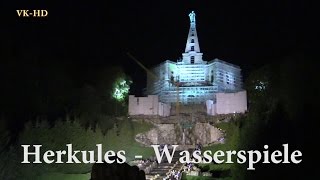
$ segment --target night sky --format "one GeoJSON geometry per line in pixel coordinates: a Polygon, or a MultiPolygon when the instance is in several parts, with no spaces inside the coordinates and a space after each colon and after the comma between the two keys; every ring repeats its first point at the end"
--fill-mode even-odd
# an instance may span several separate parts
{"type": "MultiPolygon", "coordinates": [[[[101,87],[84,79],[92,72],[98,72],[105,67],[120,65],[133,80],[130,94],[140,95],[146,84],[146,72],[127,55],[128,51],[149,69],[166,60],[176,61],[184,51],[189,28],[189,14],[192,10],[196,12],[197,31],[201,50],[204,60],[209,61],[217,58],[240,66],[243,71],[244,80],[255,70],[265,65],[285,61],[279,69],[269,71],[276,80],[279,76],[279,83],[274,86],[271,92],[284,99],[281,105],[293,107],[289,112],[285,112],[280,105],[273,121],[263,126],[262,139],[275,144],[283,140],[298,146],[311,145],[309,149],[314,150],[315,134],[309,129],[320,127],[312,124],[320,118],[313,118],[313,113],[317,113],[319,108],[313,107],[319,94],[319,65],[319,58],[309,58],[309,52],[316,52],[311,45],[319,34],[314,27],[318,22],[309,2],[304,0],[240,0],[236,1],[214,0],[137,1],[115,1],[105,0],[101,2],[89,1],[72,1],[66,0],[58,2],[52,0],[22,1],[7,1],[1,0],[0,6],[0,120],[7,118],[8,128],[14,135],[12,139],[17,138],[27,120],[34,120],[43,115],[51,122],[76,109],[94,114],[98,108],[91,106],[105,101],[108,106],[100,111],[109,113],[115,106],[100,96],[101,87]],[[20,9],[48,9],[48,17],[40,18],[31,17],[27,18],[19,17],[16,11],[20,9]],[[95,93],[85,91],[88,84],[95,88],[95,93]],[[282,121],[283,117],[294,120],[289,122],[282,121]],[[287,61],[301,62],[293,65],[287,61]],[[297,117],[286,117],[287,114],[292,114],[297,117]],[[81,104],[88,105],[81,109],[81,104]],[[306,61],[311,59],[312,63],[306,61]]],[[[289,165],[283,172],[284,176],[293,172],[302,174],[318,172],[316,170],[300,171],[291,170],[289,165]]],[[[314,166],[314,155],[310,153],[312,161],[304,164],[314,166]]],[[[267,170],[263,171],[274,176],[278,173],[267,170]]],[[[276,166],[275,170],[283,171],[276,166]]]]}
{"type": "Polygon", "coordinates": [[[189,14],[191,10],[195,10],[199,41],[201,50],[204,54],[204,60],[209,61],[216,58],[241,66],[244,76],[252,69],[294,53],[303,53],[308,47],[307,41],[311,38],[308,28],[308,5],[302,1],[288,1],[270,0],[265,2],[257,1],[204,1],[173,1],[152,1],[142,2],[132,1],[128,2],[106,1],[98,3],[89,1],[77,2],[64,1],[60,3],[50,4],[46,1],[30,2],[22,1],[18,3],[8,2],[3,5],[1,34],[2,38],[1,42],[2,60],[6,61],[11,60],[22,61],[29,58],[37,58],[45,61],[67,62],[73,64],[75,71],[85,68],[93,68],[110,64],[123,66],[134,82],[132,93],[138,93],[145,85],[145,72],[138,65],[127,56],[125,52],[129,52],[149,68],[165,60],[171,60],[176,61],[184,50],[189,26],[189,14]],[[21,18],[16,14],[16,9],[48,9],[49,15],[45,18],[21,18]]]}

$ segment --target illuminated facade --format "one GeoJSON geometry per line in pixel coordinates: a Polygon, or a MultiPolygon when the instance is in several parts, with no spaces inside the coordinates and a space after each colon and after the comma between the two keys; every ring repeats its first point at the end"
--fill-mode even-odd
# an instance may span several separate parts
{"type": "Polygon", "coordinates": [[[156,78],[148,74],[147,81],[147,94],[152,95],[158,95],[161,102],[168,103],[174,103],[178,101],[184,104],[194,104],[205,103],[207,99],[215,101],[215,93],[222,92],[237,92],[242,90],[242,79],[240,67],[215,58],[213,61],[204,61],[202,58],[203,53],[201,53],[196,30],[196,23],[195,14],[193,11],[189,14],[190,20],[190,26],[184,54],[182,52],[182,58],[176,61],[176,62],[168,60],[151,69],[152,73],[158,77],[156,78]]]}

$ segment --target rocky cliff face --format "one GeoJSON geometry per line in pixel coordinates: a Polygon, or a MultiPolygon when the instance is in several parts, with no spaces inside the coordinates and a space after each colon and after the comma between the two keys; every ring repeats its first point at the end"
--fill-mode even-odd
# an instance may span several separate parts
{"type": "Polygon", "coordinates": [[[149,145],[158,144],[175,144],[178,142],[177,138],[177,134],[175,131],[175,124],[157,124],[156,127],[145,133],[141,133],[136,135],[135,139],[140,143],[149,146],[149,145]]]}
{"type": "Polygon", "coordinates": [[[199,143],[205,146],[211,143],[217,142],[219,138],[223,136],[223,133],[218,129],[211,125],[207,123],[196,123],[191,127],[183,129],[180,124],[155,124],[156,127],[145,133],[137,134],[135,138],[137,142],[138,142],[147,146],[155,144],[172,144],[187,145],[191,145],[199,143]]]}

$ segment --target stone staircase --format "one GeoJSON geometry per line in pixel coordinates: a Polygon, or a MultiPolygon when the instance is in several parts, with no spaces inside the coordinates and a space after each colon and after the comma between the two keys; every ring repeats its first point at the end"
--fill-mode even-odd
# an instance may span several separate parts
{"type": "Polygon", "coordinates": [[[171,170],[180,171],[184,165],[179,162],[180,155],[178,154],[182,151],[175,151],[174,155],[173,156],[172,162],[170,163],[165,159],[164,161],[159,164],[158,164],[153,168],[152,169],[149,173],[146,173],[146,180],[163,180],[163,178],[167,177],[167,176],[171,170]]]}
{"type": "Polygon", "coordinates": [[[161,180],[166,177],[168,172],[170,172],[170,170],[174,167],[174,163],[160,163],[157,167],[153,168],[150,173],[146,174],[146,178],[147,180],[150,179],[150,180],[153,179],[161,179],[161,180]]]}

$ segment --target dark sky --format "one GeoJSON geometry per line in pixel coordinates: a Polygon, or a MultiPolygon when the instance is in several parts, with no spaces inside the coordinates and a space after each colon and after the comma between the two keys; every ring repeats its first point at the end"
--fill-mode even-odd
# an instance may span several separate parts
{"type": "Polygon", "coordinates": [[[189,25],[188,13],[193,9],[196,14],[198,36],[201,50],[204,54],[204,60],[210,60],[217,58],[239,65],[244,69],[244,73],[278,58],[298,52],[303,52],[307,47],[308,33],[307,2],[303,1],[286,0],[252,1],[178,1],[151,1],[141,2],[134,1],[124,2],[106,0],[100,3],[88,1],[64,1],[59,3],[51,4],[46,1],[28,2],[24,1],[8,2],[1,2],[2,12],[1,45],[1,49],[3,57],[14,57],[22,61],[26,57],[36,56],[44,61],[67,61],[73,64],[75,68],[102,66],[113,64],[123,66],[136,83],[135,87],[143,88],[144,71],[127,56],[125,52],[129,52],[149,68],[167,59],[174,61],[181,56],[185,46],[189,25]],[[48,9],[49,15],[45,18],[22,18],[17,16],[16,9],[48,9]]]}

